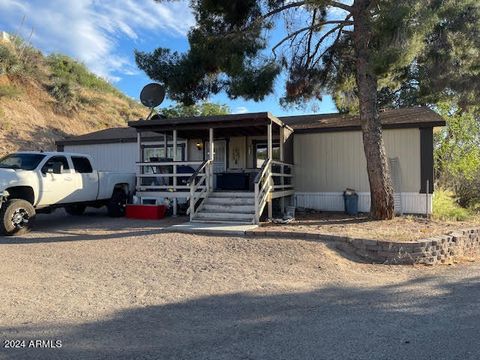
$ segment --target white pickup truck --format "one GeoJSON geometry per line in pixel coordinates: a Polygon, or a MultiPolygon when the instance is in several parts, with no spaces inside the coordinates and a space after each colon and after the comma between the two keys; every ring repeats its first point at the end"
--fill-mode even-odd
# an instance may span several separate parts
{"type": "Polygon", "coordinates": [[[109,215],[115,217],[124,216],[125,206],[128,198],[135,188],[135,174],[125,173],[103,172],[94,169],[92,159],[87,155],[56,152],[17,152],[0,159],[0,235],[15,235],[26,231],[30,229],[37,213],[49,213],[59,207],[64,207],[67,213],[74,215],[82,215],[87,206],[98,207],[107,206],[109,215]]]}

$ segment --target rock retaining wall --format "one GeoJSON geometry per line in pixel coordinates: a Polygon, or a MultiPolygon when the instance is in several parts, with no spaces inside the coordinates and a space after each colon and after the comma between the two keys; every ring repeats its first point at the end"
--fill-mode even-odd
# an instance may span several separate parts
{"type": "Polygon", "coordinates": [[[467,256],[474,256],[480,254],[480,228],[460,230],[447,235],[433,237],[412,242],[400,242],[379,240],[359,239],[319,234],[290,232],[266,231],[255,231],[247,232],[246,235],[253,236],[260,236],[292,238],[329,241],[334,243],[336,247],[345,251],[352,252],[363,258],[376,263],[395,264],[419,264],[434,265],[438,263],[447,263],[457,258],[467,256]]]}
{"type": "Polygon", "coordinates": [[[431,265],[448,262],[456,258],[466,256],[471,256],[480,254],[480,229],[469,229],[454,232],[448,235],[438,236],[407,243],[401,242],[369,240],[363,239],[349,239],[343,243],[339,243],[337,247],[346,249],[350,248],[358,255],[364,258],[377,262],[391,264],[424,264],[431,265]]]}

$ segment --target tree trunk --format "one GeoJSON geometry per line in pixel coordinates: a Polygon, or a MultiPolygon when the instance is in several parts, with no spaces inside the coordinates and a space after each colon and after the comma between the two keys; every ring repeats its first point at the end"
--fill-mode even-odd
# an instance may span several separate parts
{"type": "Polygon", "coordinates": [[[393,190],[388,163],[383,140],[382,129],[377,107],[377,79],[369,62],[369,45],[371,37],[370,18],[368,8],[372,0],[355,0],[353,7],[354,23],[354,41],[356,60],[356,81],[358,90],[360,118],[362,127],[364,150],[366,158],[371,197],[371,216],[375,219],[392,219],[394,215],[394,207],[393,190]]]}

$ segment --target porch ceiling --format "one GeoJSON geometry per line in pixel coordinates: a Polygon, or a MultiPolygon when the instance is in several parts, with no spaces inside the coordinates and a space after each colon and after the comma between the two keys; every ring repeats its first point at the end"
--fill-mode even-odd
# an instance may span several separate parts
{"type": "Polygon", "coordinates": [[[266,135],[267,129],[267,125],[271,123],[278,125],[274,129],[284,125],[280,120],[268,112],[263,113],[234,114],[230,115],[199,117],[179,118],[166,119],[144,120],[129,122],[129,126],[135,128],[140,132],[148,131],[162,133],[177,130],[177,135],[182,138],[208,138],[208,132],[210,128],[214,128],[214,138],[222,137],[245,136],[266,135]]]}

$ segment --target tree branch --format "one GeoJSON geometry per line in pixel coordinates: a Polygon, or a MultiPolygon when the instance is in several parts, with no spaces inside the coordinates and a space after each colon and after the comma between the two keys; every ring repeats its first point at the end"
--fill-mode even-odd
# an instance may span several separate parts
{"type": "Polygon", "coordinates": [[[339,8],[352,13],[353,7],[339,2],[337,1],[329,1],[328,4],[330,6],[339,8]]]}
{"type": "MultiPolygon", "coordinates": [[[[285,42],[291,38],[295,37],[301,33],[310,30],[314,31],[315,29],[319,29],[323,26],[329,24],[340,24],[340,26],[337,26],[335,29],[349,25],[351,25],[354,23],[351,21],[343,20],[339,20],[337,21],[325,21],[315,25],[302,28],[294,32],[289,34],[281,40],[272,48],[272,52],[276,53],[275,52],[275,50],[285,42]]],[[[333,32],[330,29],[329,33],[333,32]]]]}
{"type": "Polygon", "coordinates": [[[297,2],[293,2],[271,11],[262,16],[262,19],[265,19],[276,14],[294,7],[299,7],[305,5],[305,1],[299,1],[297,2]]]}

